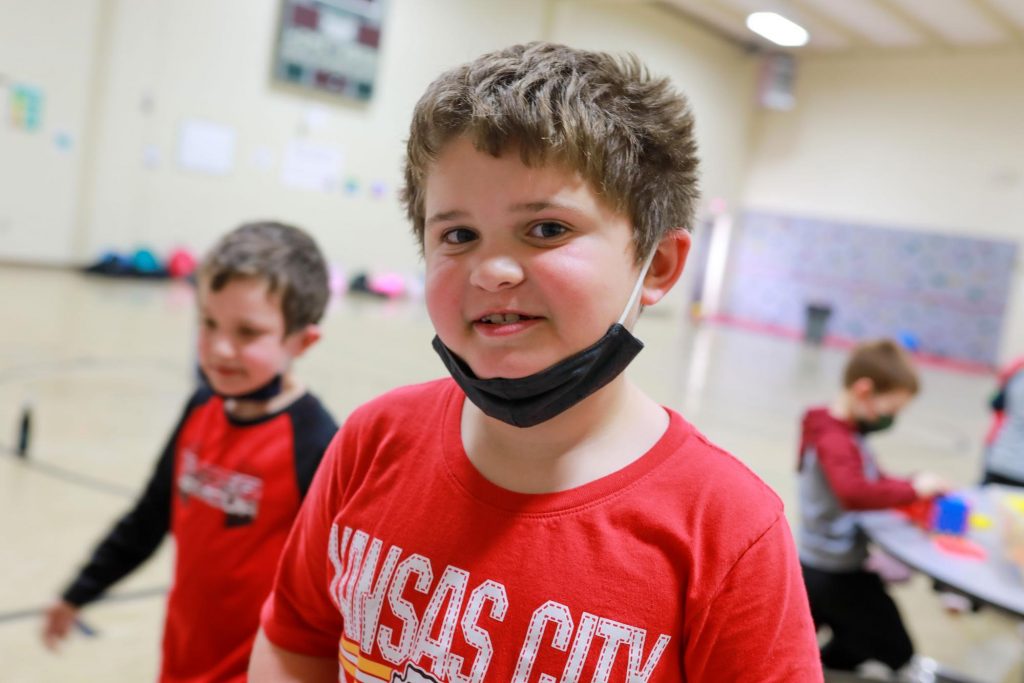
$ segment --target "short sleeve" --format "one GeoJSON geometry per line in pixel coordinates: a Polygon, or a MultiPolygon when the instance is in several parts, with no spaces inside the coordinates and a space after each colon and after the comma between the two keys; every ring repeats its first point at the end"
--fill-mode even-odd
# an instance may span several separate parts
{"type": "Polygon", "coordinates": [[[791,534],[782,513],[738,559],[715,591],[715,595],[701,612],[687,619],[687,637],[684,656],[687,681],[694,683],[710,681],[801,683],[822,681],[820,658],[804,585],[791,534]]]}
{"type": "Polygon", "coordinates": [[[303,655],[336,658],[342,627],[341,616],[329,593],[330,577],[328,573],[330,562],[331,527],[341,498],[340,466],[345,434],[344,428],[333,439],[317,472],[290,533],[280,560],[273,588],[264,604],[261,617],[261,625],[269,640],[278,647],[303,655]]]}

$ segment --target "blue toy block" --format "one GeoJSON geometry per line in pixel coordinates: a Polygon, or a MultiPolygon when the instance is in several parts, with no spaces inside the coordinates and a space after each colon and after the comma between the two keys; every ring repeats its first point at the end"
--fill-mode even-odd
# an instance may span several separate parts
{"type": "Polygon", "coordinates": [[[967,531],[969,514],[969,506],[966,500],[959,496],[949,495],[940,497],[936,500],[933,530],[938,533],[957,535],[962,535],[967,531]]]}

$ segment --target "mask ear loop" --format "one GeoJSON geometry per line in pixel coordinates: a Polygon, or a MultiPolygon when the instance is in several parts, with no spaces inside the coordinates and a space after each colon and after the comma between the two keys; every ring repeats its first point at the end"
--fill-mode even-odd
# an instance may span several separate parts
{"type": "Polygon", "coordinates": [[[655,245],[645,260],[639,276],[635,284],[626,306],[617,322],[620,325],[624,325],[626,319],[638,300],[641,292],[644,280],[648,272],[657,251],[657,245],[655,245]]]}

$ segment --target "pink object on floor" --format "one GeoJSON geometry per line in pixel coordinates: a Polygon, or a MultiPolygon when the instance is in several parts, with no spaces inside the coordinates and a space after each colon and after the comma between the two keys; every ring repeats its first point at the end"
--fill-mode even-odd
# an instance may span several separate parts
{"type": "Polygon", "coordinates": [[[346,271],[340,264],[331,264],[329,267],[329,288],[332,293],[337,294],[344,294],[347,289],[346,271]]]}
{"type": "Polygon", "coordinates": [[[172,277],[179,278],[184,278],[189,276],[195,271],[197,264],[195,256],[187,249],[182,247],[174,250],[169,257],[166,266],[168,272],[172,277]]]}
{"type": "Polygon", "coordinates": [[[404,295],[406,291],[405,279],[402,275],[395,273],[382,273],[371,277],[369,283],[369,289],[377,294],[381,294],[390,298],[396,298],[404,295]]]}

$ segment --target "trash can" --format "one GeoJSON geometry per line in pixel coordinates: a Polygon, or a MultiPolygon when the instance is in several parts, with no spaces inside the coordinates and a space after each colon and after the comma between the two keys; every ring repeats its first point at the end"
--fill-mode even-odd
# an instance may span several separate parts
{"type": "Polygon", "coordinates": [[[827,323],[832,313],[832,309],[831,305],[818,302],[806,304],[806,312],[804,336],[805,342],[815,345],[821,345],[825,338],[827,330],[827,323]]]}

